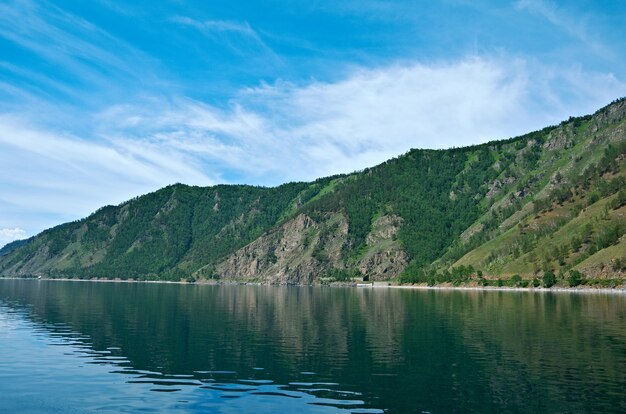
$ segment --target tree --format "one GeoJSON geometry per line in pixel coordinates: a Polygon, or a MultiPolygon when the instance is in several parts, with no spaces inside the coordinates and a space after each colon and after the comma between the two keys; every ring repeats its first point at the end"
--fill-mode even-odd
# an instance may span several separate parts
{"type": "Polygon", "coordinates": [[[521,285],[522,279],[520,275],[516,274],[511,277],[511,282],[513,286],[518,287],[521,285]]]}
{"type": "Polygon", "coordinates": [[[543,278],[543,283],[544,287],[549,288],[555,285],[556,283],[556,278],[555,274],[551,271],[549,271],[544,273],[543,278]]]}
{"type": "Polygon", "coordinates": [[[568,279],[568,283],[570,287],[574,287],[579,285],[581,284],[583,280],[583,276],[579,271],[575,270],[570,270],[568,279]]]}

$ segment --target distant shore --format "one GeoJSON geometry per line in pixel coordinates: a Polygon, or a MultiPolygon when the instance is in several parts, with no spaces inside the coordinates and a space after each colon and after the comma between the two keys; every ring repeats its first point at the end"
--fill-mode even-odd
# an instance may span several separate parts
{"type": "Polygon", "coordinates": [[[484,286],[438,286],[416,285],[391,285],[387,286],[372,286],[377,289],[383,287],[391,288],[408,289],[433,290],[452,290],[475,291],[501,291],[524,292],[535,292],[539,293],[554,292],[579,293],[609,293],[626,294],[626,287],[617,287],[613,288],[581,286],[573,287],[553,287],[549,288],[537,287],[506,287],[484,286]]]}
{"type": "Polygon", "coordinates": [[[0,277],[0,280],[21,280],[46,281],[83,282],[120,283],[140,283],[163,284],[228,286],[233,285],[274,286],[308,286],[331,287],[351,287],[361,289],[380,289],[387,288],[392,289],[437,290],[450,291],[454,290],[461,291],[495,291],[528,292],[544,293],[549,292],[582,293],[607,293],[626,294],[626,286],[618,286],[614,288],[602,287],[580,286],[572,287],[554,286],[550,288],[538,287],[483,286],[463,286],[441,285],[430,286],[426,285],[400,285],[389,282],[339,283],[335,283],[328,285],[321,284],[311,285],[283,285],[262,283],[258,282],[201,280],[193,282],[183,281],[149,280],[121,279],[122,278],[107,279],[97,278],[91,279],[57,278],[31,278],[9,277],[0,277]]]}
{"type": "Polygon", "coordinates": [[[142,283],[165,284],[195,284],[190,282],[182,281],[153,280],[146,280],[124,279],[117,278],[111,279],[96,278],[90,279],[68,278],[44,278],[22,277],[0,277],[0,280],[21,280],[44,281],[53,281],[76,282],[90,282],[113,283],[142,283]]]}

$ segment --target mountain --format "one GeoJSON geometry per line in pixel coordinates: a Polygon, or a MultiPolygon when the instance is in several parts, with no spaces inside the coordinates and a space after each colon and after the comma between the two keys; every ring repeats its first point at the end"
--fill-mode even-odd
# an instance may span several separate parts
{"type": "Polygon", "coordinates": [[[491,283],[498,278],[523,285],[542,275],[555,273],[558,282],[576,284],[584,280],[606,285],[621,283],[626,276],[626,99],[620,99],[591,115],[576,118],[516,138],[468,147],[443,150],[414,150],[372,168],[350,174],[327,177],[308,183],[290,183],[273,188],[232,185],[197,187],[176,184],[116,206],[105,206],[85,219],[57,226],[3,251],[0,257],[0,276],[90,277],[177,280],[209,279],[304,284],[362,278],[369,280],[397,280],[408,283],[491,283]]]}

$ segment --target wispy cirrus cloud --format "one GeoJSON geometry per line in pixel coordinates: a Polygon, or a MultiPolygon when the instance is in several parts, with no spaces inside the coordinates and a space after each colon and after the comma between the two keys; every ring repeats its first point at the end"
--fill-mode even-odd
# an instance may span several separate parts
{"type": "Polygon", "coordinates": [[[586,46],[587,50],[591,51],[598,55],[609,59],[613,57],[613,51],[597,37],[593,35],[589,27],[588,17],[584,15],[573,15],[566,10],[566,8],[553,2],[545,0],[516,0],[515,5],[516,9],[526,11],[540,16],[566,34],[575,38],[586,46]]]}
{"type": "MultiPolygon", "coordinates": [[[[21,80],[22,91],[33,91],[33,94],[42,99],[54,99],[55,94],[62,94],[64,101],[69,100],[83,103],[93,100],[92,90],[122,91],[127,93],[130,87],[135,84],[148,84],[156,79],[152,70],[146,70],[154,65],[154,59],[87,20],[66,11],[50,3],[43,1],[23,0],[19,1],[11,0],[0,5],[0,37],[30,55],[36,67],[44,63],[46,70],[45,74],[18,67],[9,60],[1,63],[0,72],[12,72],[12,78],[21,80]]],[[[20,89],[9,92],[15,95],[20,89]]]]}
{"type": "Polygon", "coordinates": [[[249,50],[256,48],[266,53],[276,60],[280,60],[279,56],[275,53],[272,49],[261,37],[258,32],[251,27],[249,23],[245,21],[241,22],[221,20],[197,20],[184,16],[173,16],[170,20],[175,23],[194,28],[206,36],[223,43],[227,43],[234,50],[241,54],[249,53],[249,50]]]}
{"type": "Polygon", "coordinates": [[[209,20],[199,21],[183,16],[175,16],[171,18],[173,22],[193,27],[199,30],[209,32],[234,32],[249,36],[255,39],[259,39],[258,35],[247,22],[238,22],[219,20],[209,20]]]}

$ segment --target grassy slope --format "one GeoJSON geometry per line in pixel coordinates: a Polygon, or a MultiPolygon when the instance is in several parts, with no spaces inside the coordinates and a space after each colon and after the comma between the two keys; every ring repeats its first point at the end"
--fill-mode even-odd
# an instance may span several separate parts
{"type": "MultiPolygon", "coordinates": [[[[565,272],[572,268],[586,272],[593,276],[609,276],[617,273],[615,269],[609,269],[616,258],[626,258],[623,233],[624,226],[624,207],[616,209],[607,207],[618,195],[613,193],[606,194],[590,204],[589,195],[597,192],[603,184],[626,176],[626,167],[623,154],[624,134],[626,120],[622,117],[605,124],[594,133],[588,133],[592,120],[587,120],[572,130],[574,145],[557,159],[548,151],[543,153],[537,170],[528,172],[533,175],[542,170],[546,177],[553,177],[557,172],[563,177],[561,183],[555,183],[545,179],[541,182],[542,188],[535,194],[535,199],[549,198],[549,194],[558,188],[573,189],[574,196],[563,202],[550,200],[545,208],[538,212],[532,209],[533,204],[529,203],[508,220],[504,220],[502,227],[493,231],[489,240],[473,248],[460,258],[452,263],[452,267],[471,266],[493,276],[507,277],[517,274],[527,277],[549,270],[565,272]],[[581,172],[590,166],[600,162],[609,143],[614,146],[623,145],[612,171],[598,173],[589,189],[589,179],[581,179],[581,172]],[[614,245],[601,248],[599,252],[586,252],[598,237],[613,226],[620,226],[620,238],[614,245]],[[546,234],[538,234],[531,249],[516,250],[515,246],[520,245],[525,234],[542,229],[546,234]],[[586,226],[591,227],[591,236],[578,247],[572,245],[573,239],[582,237],[586,226]]],[[[505,197],[511,197],[510,191],[505,197]]]]}

